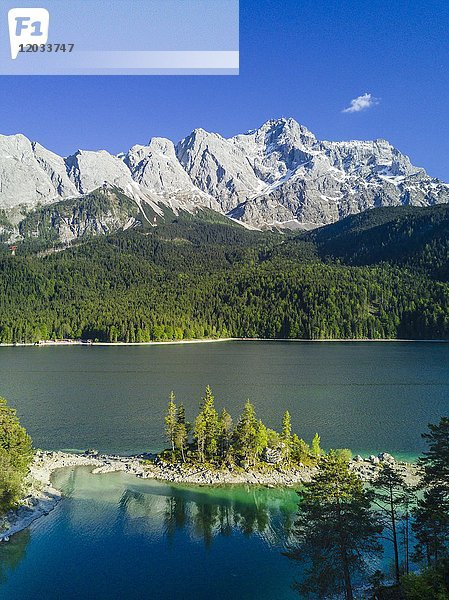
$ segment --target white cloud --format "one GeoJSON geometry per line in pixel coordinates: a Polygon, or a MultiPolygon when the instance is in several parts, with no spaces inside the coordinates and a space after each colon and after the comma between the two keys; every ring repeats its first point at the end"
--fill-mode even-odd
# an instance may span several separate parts
{"type": "Polygon", "coordinates": [[[343,113],[351,113],[363,111],[368,109],[375,105],[379,104],[379,99],[374,97],[370,93],[366,93],[361,95],[356,98],[351,100],[350,106],[342,110],[343,113]]]}

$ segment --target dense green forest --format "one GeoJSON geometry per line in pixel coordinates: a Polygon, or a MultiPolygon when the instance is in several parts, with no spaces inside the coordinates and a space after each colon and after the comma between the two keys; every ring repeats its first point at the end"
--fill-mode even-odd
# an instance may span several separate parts
{"type": "Polygon", "coordinates": [[[12,343],[64,338],[135,342],[213,337],[307,338],[409,338],[432,339],[449,338],[449,305],[448,260],[449,206],[443,205],[424,209],[410,207],[372,210],[315,231],[296,235],[248,231],[226,219],[206,212],[196,217],[185,215],[168,218],[156,227],[134,229],[108,236],[89,237],[67,248],[52,245],[45,239],[29,240],[18,245],[16,256],[12,256],[6,245],[0,247],[0,343],[12,343]]]}
{"type": "Polygon", "coordinates": [[[16,411],[9,407],[4,399],[0,397],[0,516],[13,506],[21,498],[24,491],[24,480],[29,471],[29,467],[33,457],[32,443],[24,428],[20,424],[16,416],[16,411]]]}

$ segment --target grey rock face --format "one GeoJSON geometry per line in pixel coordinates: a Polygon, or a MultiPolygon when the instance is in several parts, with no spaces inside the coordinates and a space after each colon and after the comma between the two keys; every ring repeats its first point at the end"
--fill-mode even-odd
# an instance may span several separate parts
{"type": "Polygon", "coordinates": [[[162,138],[152,138],[147,146],[143,146],[137,145],[131,148],[124,158],[123,161],[128,168],[134,181],[156,194],[160,194],[197,191],[186,172],[178,161],[176,157],[174,144],[170,140],[162,138]]]}
{"type": "Polygon", "coordinates": [[[123,161],[130,171],[132,179],[144,189],[165,201],[163,202],[176,211],[181,209],[192,210],[196,207],[205,207],[219,211],[220,207],[216,199],[202,191],[193,184],[189,176],[177,159],[174,144],[170,140],[163,138],[152,138],[147,146],[135,146],[124,156],[123,161]]]}
{"type": "Polygon", "coordinates": [[[408,158],[384,140],[339,142],[320,142],[309,132],[291,120],[282,120],[265,125],[259,130],[237,138],[240,145],[245,145],[249,155],[256,157],[253,161],[254,167],[268,185],[259,196],[248,198],[231,212],[232,216],[256,226],[271,225],[308,228],[330,223],[350,215],[373,207],[407,204],[423,206],[449,201],[449,186],[437,179],[429,177],[423,169],[413,166],[408,158]],[[271,181],[266,171],[277,174],[271,181]],[[258,155],[254,149],[253,141],[258,147],[258,155]],[[268,171],[260,167],[269,164],[268,171]]]}
{"type": "Polygon", "coordinates": [[[0,136],[0,208],[9,209],[19,205],[35,206],[39,203],[44,203],[59,196],[58,186],[61,194],[70,193],[71,185],[66,174],[63,159],[45,150],[39,144],[34,145],[24,136],[19,134],[12,136],[0,136]]]}
{"type": "Polygon", "coordinates": [[[307,129],[292,119],[269,120],[258,129],[228,139],[198,128],[176,146],[165,138],[153,138],[147,146],[134,146],[124,155],[114,156],[105,151],[79,151],[65,159],[20,135],[0,137],[0,209],[10,210],[22,206],[30,208],[59,201],[65,198],[84,195],[106,183],[119,188],[140,206],[147,204],[156,212],[161,204],[175,211],[207,207],[239,220],[246,225],[259,228],[283,227],[308,229],[332,222],[367,209],[382,206],[408,205],[425,206],[449,201],[449,185],[427,175],[424,169],[413,166],[409,159],[385,140],[336,142],[320,141],[307,129]]]}
{"type": "Polygon", "coordinates": [[[233,139],[227,140],[217,134],[207,132],[201,129],[197,129],[193,133],[178,144],[176,150],[178,159],[188,174],[192,182],[199,188],[217,199],[223,212],[226,212],[234,207],[242,200],[250,196],[256,195],[263,187],[262,183],[257,177],[243,149],[235,144],[233,139]]]}
{"type": "Polygon", "coordinates": [[[106,182],[111,185],[119,187],[126,193],[132,193],[135,188],[129,169],[123,163],[120,159],[103,150],[97,152],[80,150],[73,155],[65,159],[68,176],[73,183],[80,194],[85,194],[101,186],[106,182]]]}

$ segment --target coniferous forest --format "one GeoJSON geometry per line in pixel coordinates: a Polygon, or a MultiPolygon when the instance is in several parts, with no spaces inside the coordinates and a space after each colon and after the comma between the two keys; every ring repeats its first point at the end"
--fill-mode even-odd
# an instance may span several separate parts
{"type": "Polygon", "coordinates": [[[19,244],[14,257],[6,244],[0,247],[0,344],[69,338],[110,342],[139,342],[226,337],[293,338],[313,339],[368,338],[449,339],[449,297],[448,256],[449,208],[444,205],[424,209],[406,207],[375,209],[312,232],[295,234],[249,231],[222,218],[214,222],[211,217],[180,215],[155,228],[139,228],[106,236],[86,238],[68,247],[53,245],[39,238],[19,244]]]}
{"type": "Polygon", "coordinates": [[[290,414],[287,410],[282,417],[282,430],[278,432],[269,428],[257,417],[254,405],[248,399],[236,424],[224,407],[219,415],[216,408],[211,388],[207,386],[199,411],[192,425],[187,420],[183,403],[176,403],[175,395],[171,391],[165,418],[165,438],[170,447],[160,455],[175,462],[203,465],[207,464],[210,468],[258,468],[269,463],[290,466],[315,466],[323,452],[320,446],[320,437],[316,433],[310,446],[293,431],[290,414]]]}

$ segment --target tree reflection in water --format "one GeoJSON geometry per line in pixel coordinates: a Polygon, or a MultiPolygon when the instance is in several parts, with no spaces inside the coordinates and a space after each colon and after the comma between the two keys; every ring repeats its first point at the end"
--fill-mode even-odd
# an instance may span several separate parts
{"type": "Polygon", "coordinates": [[[177,530],[190,529],[194,536],[203,540],[206,547],[210,547],[216,536],[230,536],[234,533],[239,532],[247,536],[256,534],[265,539],[270,545],[285,546],[289,537],[294,519],[294,512],[291,507],[284,507],[280,504],[268,502],[260,492],[248,492],[244,500],[233,499],[229,493],[224,493],[221,497],[214,494],[209,495],[205,493],[191,494],[187,498],[175,490],[175,495],[166,497],[165,502],[164,522],[166,535],[168,539],[172,540],[177,530]]]}
{"type": "Polygon", "coordinates": [[[287,546],[297,508],[297,494],[292,490],[281,490],[261,488],[212,488],[208,490],[203,488],[172,487],[168,486],[154,488],[150,486],[148,490],[128,487],[123,493],[119,502],[119,519],[136,518],[143,519],[146,528],[153,529],[162,528],[162,532],[170,544],[174,540],[177,532],[183,532],[193,539],[201,539],[209,548],[217,536],[229,536],[238,533],[248,536],[257,535],[270,545],[283,548],[287,546]]]}
{"type": "Polygon", "coordinates": [[[7,542],[0,543],[0,582],[5,582],[9,573],[16,569],[25,556],[27,547],[30,540],[30,532],[28,528],[16,534],[7,542]]]}

